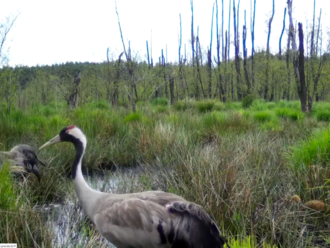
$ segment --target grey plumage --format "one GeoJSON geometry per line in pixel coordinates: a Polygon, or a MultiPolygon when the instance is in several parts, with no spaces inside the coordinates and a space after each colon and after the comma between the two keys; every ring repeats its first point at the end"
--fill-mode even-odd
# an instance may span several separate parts
{"type": "Polygon", "coordinates": [[[26,172],[31,173],[33,173],[38,178],[39,182],[41,177],[40,175],[39,168],[39,164],[45,165],[43,162],[38,159],[36,152],[31,146],[24,144],[19,144],[11,149],[10,151],[0,151],[0,153],[1,153],[8,156],[15,166],[18,166],[24,168],[26,172]]]}
{"type": "Polygon", "coordinates": [[[93,222],[100,233],[118,248],[224,248],[225,241],[215,223],[201,206],[192,202],[186,200],[180,196],[174,194],[161,191],[151,191],[129,194],[113,194],[100,192],[90,188],[83,176],[81,169],[81,162],[87,145],[87,141],[86,137],[78,127],[72,125],[65,128],[54,138],[39,148],[39,150],[49,145],[61,142],[70,142],[74,144],[76,151],[76,155],[72,169],[75,191],[80,202],[86,214],[93,222]]]}

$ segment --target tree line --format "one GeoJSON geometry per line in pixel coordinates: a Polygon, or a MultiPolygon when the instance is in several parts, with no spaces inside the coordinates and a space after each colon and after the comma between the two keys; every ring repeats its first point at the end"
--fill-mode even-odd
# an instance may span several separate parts
{"type": "Polygon", "coordinates": [[[224,4],[222,0],[222,23],[220,29],[218,0],[214,3],[212,11],[211,36],[210,43],[205,53],[200,45],[199,28],[195,34],[193,0],[191,0],[191,57],[188,61],[186,45],[182,50],[182,36],[181,15],[179,16],[180,34],[178,53],[178,62],[169,63],[166,57],[167,51],[162,50],[156,63],[150,55],[149,44],[146,40],[146,60],[142,61],[134,56],[129,42],[125,44],[117,8],[118,23],[123,47],[123,52],[113,60],[108,47],[106,61],[99,63],[88,63],[70,62],[48,66],[29,67],[19,66],[13,68],[4,65],[0,71],[0,99],[3,107],[10,111],[13,104],[22,107],[36,102],[44,104],[55,101],[61,101],[65,100],[70,108],[74,108],[79,104],[87,102],[104,100],[116,107],[124,105],[136,112],[136,102],[162,97],[170,99],[171,104],[181,99],[217,99],[223,102],[230,101],[239,101],[248,96],[262,98],[269,101],[300,99],[302,111],[308,112],[313,110],[313,101],[328,100],[330,76],[330,37],[325,35],[321,25],[322,8],[317,19],[315,13],[315,0],[312,26],[304,28],[302,23],[293,23],[292,0],[287,0],[287,6],[284,10],[283,27],[279,42],[279,51],[275,54],[271,54],[269,45],[272,23],[275,13],[275,0],[273,0],[272,13],[268,21],[268,36],[265,50],[255,50],[254,45],[255,33],[254,29],[256,10],[256,0],[253,1],[250,24],[252,47],[248,57],[246,44],[247,34],[246,11],[244,13],[243,33],[239,32],[239,21],[240,1],[236,4],[235,0],[229,0],[229,20],[228,29],[224,30],[224,4]],[[216,54],[212,54],[213,26],[214,22],[216,26],[216,54]],[[234,35],[234,41],[231,42],[230,28],[231,14],[233,19],[234,35]],[[234,46],[234,56],[230,57],[230,44],[234,46]],[[282,42],[285,38],[286,33],[286,49],[282,49],[282,42]],[[286,17],[288,13],[289,26],[286,28],[286,17]],[[327,49],[322,49],[324,42],[327,49]]]}

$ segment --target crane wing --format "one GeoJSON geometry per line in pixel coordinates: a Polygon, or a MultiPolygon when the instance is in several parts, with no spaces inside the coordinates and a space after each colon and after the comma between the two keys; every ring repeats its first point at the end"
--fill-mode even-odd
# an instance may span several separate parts
{"type": "MultiPolygon", "coordinates": [[[[144,192],[138,194],[139,198],[111,199],[109,196],[108,200],[102,200],[102,204],[98,205],[100,210],[93,218],[97,228],[108,240],[118,247],[188,247],[205,247],[222,248],[225,242],[219,230],[214,222],[201,206],[187,201],[178,201],[181,197],[174,195],[168,195],[164,192],[144,192]],[[161,195],[176,199],[177,200],[171,202],[167,199],[160,199],[161,195]],[[158,198],[154,196],[151,193],[157,194],[158,198]]],[[[131,198],[133,194],[125,196],[131,198]]]]}

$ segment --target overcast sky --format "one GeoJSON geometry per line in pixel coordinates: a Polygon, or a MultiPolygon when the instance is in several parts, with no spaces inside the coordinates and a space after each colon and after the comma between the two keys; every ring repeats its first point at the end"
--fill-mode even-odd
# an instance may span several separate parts
{"type": "MultiPolygon", "coordinates": [[[[117,57],[123,50],[119,30],[114,0],[96,0],[92,1],[60,0],[55,1],[45,0],[1,0],[0,17],[19,11],[21,13],[14,26],[8,38],[8,45],[10,45],[10,65],[43,65],[48,64],[80,61],[101,62],[106,60],[106,51],[109,46],[112,56],[117,57]]],[[[141,60],[146,58],[146,39],[150,43],[152,38],[152,55],[157,62],[163,48],[168,50],[168,61],[178,61],[179,13],[182,17],[183,44],[187,44],[187,53],[191,51],[190,39],[191,17],[190,0],[117,0],[118,9],[125,42],[131,41],[131,48],[134,54],[138,54],[141,60]]],[[[212,13],[212,6],[215,0],[194,0],[194,25],[195,33],[199,25],[200,38],[202,49],[206,50],[210,43],[210,36],[212,13]]],[[[257,0],[256,11],[255,38],[255,48],[266,48],[268,27],[267,23],[272,11],[272,0],[257,0]]],[[[275,0],[275,14],[273,22],[270,44],[272,52],[278,52],[278,44],[281,31],[286,0],[275,0]]],[[[306,26],[306,21],[311,26],[313,17],[313,0],[293,0],[293,18],[306,26]]],[[[244,10],[246,10],[248,34],[247,41],[248,54],[251,54],[250,9],[250,0],[240,0],[240,18],[239,22],[241,34],[244,21],[244,10]]],[[[322,22],[324,33],[324,38],[329,26],[330,19],[328,6],[329,0],[316,0],[316,19],[319,15],[320,9],[322,7],[322,22]]],[[[228,29],[229,0],[224,0],[224,13],[225,17],[224,30],[228,29]]],[[[214,19],[213,50],[216,46],[216,27],[214,19]]],[[[233,41],[233,14],[231,10],[231,35],[233,41]]],[[[218,0],[219,10],[219,18],[221,18],[221,0],[218,0]]],[[[287,37],[286,35],[282,43],[285,50],[287,37]]],[[[289,24],[287,15],[286,22],[286,28],[289,24]]]]}

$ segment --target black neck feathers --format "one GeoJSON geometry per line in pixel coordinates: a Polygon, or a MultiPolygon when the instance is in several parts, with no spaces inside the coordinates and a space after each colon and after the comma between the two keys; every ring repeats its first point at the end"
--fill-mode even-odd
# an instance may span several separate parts
{"type": "Polygon", "coordinates": [[[72,169],[72,175],[73,179],[75,179],[77,174],[78,166],[80,160],[83,155],[84,150],[83,143],[78,139],[72,137],[70,141],[71,142],[74,144],[76,152],[76,154],[72,169]]]}

